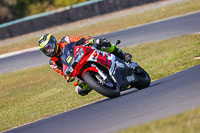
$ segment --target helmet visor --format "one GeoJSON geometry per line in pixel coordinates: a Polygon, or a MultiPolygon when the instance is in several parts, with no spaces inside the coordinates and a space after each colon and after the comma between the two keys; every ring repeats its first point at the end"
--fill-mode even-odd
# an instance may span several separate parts
{"type": "Polygon", "coordinates": [[[56,49],[56,45],[53,43],[48,43],[42,50],[42,51],[46,56],[51,57],[55,55],[56,49]]]}

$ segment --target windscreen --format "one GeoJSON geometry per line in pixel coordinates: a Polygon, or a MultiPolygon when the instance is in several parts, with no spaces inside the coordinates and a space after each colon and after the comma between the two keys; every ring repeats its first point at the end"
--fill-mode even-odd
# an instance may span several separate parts
{"type": "Polygon", "coordinates": [[[74,62],[74,50],[75,42],[65,45],[65,48],[63,52],[62,59],[64,64],[68,66],[71,66],[74,62]]]}

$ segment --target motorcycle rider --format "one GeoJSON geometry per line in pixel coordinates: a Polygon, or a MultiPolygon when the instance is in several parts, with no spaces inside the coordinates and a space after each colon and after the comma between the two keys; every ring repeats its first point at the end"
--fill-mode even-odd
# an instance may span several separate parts
{"type": "MultiPolygon", "coordinates": [[[[130,62],[132,57],[133,56],[128,53],[126,53],[113,44],[108,40],[105,38],[97,39],[96,41],[92,38],[89,36],[81,37],[67,36],[63,37],[60,41],[57,42],[55,37],[51,34],[46,34],[42,36],[41,36],[38,43],[39,43],[39,48],[42,52],[42,53],[50,58],[49,62],[50,66],[52,69],[65,77],[68,83],[73,81],[76,79],[64,75],[63,68],[63,64],[61,58],[61,57],[63,53],[62,52],[67,44],[74,42],[79,45],[89,44],[100,50],[114,54],[114,55],[123,60],[127,62],[130,62]]],[[[81,81],[77,81],[79,82],[75,82],[75,91],[82,96],[87,95],[91,90],[88,86],[88,85],[81,81]]]]}

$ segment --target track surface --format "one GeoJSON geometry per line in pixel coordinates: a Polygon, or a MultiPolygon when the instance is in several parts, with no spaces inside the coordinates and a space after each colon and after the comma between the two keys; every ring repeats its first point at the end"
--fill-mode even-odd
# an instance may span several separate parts
{"type": "Polygon", "coordinates": [[[136,125],[147,122],[181,112],[185,110],[200,106],[200,65],[191,68],[167,77],[163,78],[152,83],[150,87],[143,90],[125,94],[118,98],[112,99],[106,99],[71,111],[48,118],[37,122],[14,129],[6,132],[7,133],[104,133],[116,131],[125,127],[130,126],[136,125]]]}
{"type": "MultiPolygon", "coordinates": [[[[112,33],[103,35],[105,37],[109,39],[113,42],[114,42],[119,39],[122,41],[122,45],[120,46],[135,45],[152,41],[159,40],[176,36],[198,32],[200,31],[200,12],[197,12],[192,14],[162,21],[152,23],[141,26],[136,27],[112,33]]],[[[32,67],[43,65],[48,63],[48,58],[41,54],[40,51],[31,51],[33,52],[29,52],[1,59],[0,57],[0,73],[4,73],[23,69],[27,68],[32,67]]],[[[99,36],[95,38],[102,37],[102,36],[99,36]]]]}

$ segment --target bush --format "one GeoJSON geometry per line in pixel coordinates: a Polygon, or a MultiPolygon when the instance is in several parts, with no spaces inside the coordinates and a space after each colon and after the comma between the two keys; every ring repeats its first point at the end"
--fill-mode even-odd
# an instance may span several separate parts
{"type": "Polygon", "coordinates": [[[64,7],[73,5],[78,3],[88,1],[86,0],[1,0],[0,3],[0,13],[1,11],[0,19],[0,23],[2,23],[13,20],[36,14],[48,11],[55,9],[64,7]]]}

